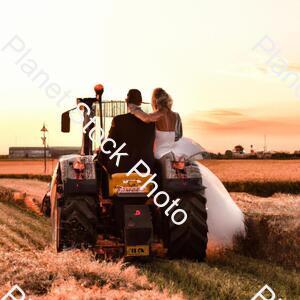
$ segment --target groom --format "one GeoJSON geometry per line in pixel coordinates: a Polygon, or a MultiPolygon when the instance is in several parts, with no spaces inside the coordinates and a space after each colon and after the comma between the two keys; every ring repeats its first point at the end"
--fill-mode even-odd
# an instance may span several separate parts
{"type": "MultiPolygon", "coordinates": [[[[106,165],[110,174],[128,172],[141,158],[153,171],[154,167],[154,156],[153,149],[155,137],[155,123],[145,123],[130,113],[116,116],[112,119],[112,123],[108,137],[113,139],[119,148],[124,142],[127,145],[121,151],[128,153],[128,156],[123,156],[118,167],[116,165],[116,158],[107,161],[106,165]]],[[[127,104],[133,104],[140,106],[142,102],[142,96],[140,91],[136,89],[129,89],[126,100],[127,104]]]]}

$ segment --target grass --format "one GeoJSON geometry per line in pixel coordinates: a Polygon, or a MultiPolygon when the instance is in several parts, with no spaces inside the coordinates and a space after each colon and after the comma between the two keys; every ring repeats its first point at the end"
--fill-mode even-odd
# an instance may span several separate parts
{"type": "Polygon", "coordinates": [[[272,287],[278,297],[286,299],[296,299],[300,294],[300,274],[295,271],[288,271],[282,267],[256,259],[248,258],[229,251],[218,254],[213,254],[209,256],[206,263],[201,263],[186,261],[178,261],[158,260],[150,264],[139,266],[149,279],[154,282],[161,288],[167,288],[175,293],[181,290],[188,299],[218,299],[222,300],[249,299],[263,286],[267,284],[272,287]]]}
{"type": "Polygon", "coordinates": [[[276,193],[296,194],[300,194],[300,181],[234,181],[230,182],[223,182],[226,188],[230,192],[243,192],[251,194],[265,197],[269,197],[276,193]]]}

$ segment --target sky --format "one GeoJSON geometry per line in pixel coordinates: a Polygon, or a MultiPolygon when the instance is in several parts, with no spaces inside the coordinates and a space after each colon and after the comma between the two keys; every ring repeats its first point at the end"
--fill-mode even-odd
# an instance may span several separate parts
{"type": "Polygon", "coordinates": [[[300,124],[300,21],[299,17],[300,1],[238,0],[219,1],[213,0],[180,0],[151,1],[139,0],[55,1],[13,1],[1,1],[0,22],[0,74],[1,78],[0,93],[0,154],[7,154],[9,146],[42,146],[40,129],[45,121],[48,131],[48,146],[75,146],[81,144],[80,125],[72,124],[70,134],[60,133],[60,116],[62,112],[74,106],[76,97],[93,97],[93,87],[97,82],[105,86],[104,99],[124,99],[129,88],[140,88],[145,100],[150,100],[152,90],[159,86],[167,90],[174,100],[174,110],[182,114],[184,135],[193,138],[209,151],[217,152],[232,148],[237,144],[242,144],[247,152],[252,144],[256,150],[262,150],[266,134],[268,150],[299,150],[300,124]]]}

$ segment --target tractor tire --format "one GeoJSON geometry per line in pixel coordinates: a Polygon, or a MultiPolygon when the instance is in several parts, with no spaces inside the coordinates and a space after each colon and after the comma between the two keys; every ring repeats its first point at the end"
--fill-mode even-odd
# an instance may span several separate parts
{"type": "Polygon", "coordinates": [[[43,198],[41,208],[41,213],[46,217],[50,217],[51,215],[51,208],[50,197],[47,193],[43,198]]]}
{"type": "Polygon", "coordinates": [[[187,214],[187,219],[184,224],[178,225],[175,224],[169,219],[168,242],[168,256],[172,259],[180,259],[184,258],[193,260],[202,261],[205,259],[206,255],[208,226],[207,225],[207,220],[206,199],[201,192],[188,192],[178,195],[177,193],[176,197],[181,199],[179,207],[185,210],[187,214]]]}
{"type": "Polygon", "coordinates": [[[64,249],[69,248],[89,248],[95,246],[97,239],[98,232],[97,232],[99,216],[99,204],[96,197],[88,196],[74,196],[65,198],[61,210],[61,239],[60,243],[64,249]]]}
{"type": "Polygon", "coordinates": [[[58,203],[57,198],[55,201],[51,219],[52,223],[52,240],[56,251],[59,252],[63,250],[63,244],[61,238],[61,209],[58,205],[58,203]]]}

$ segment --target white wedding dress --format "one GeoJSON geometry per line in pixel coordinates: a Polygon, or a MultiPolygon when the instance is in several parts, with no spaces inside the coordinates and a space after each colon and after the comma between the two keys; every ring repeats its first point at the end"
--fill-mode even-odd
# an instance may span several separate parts
{"type": "MultiPolygon", "coordinates": [[[[215,175],[206,167],[202,163],[196,162],[199,166],[205,188],[205,196],[207,200],[208,226],[208,238],[209,244],[220,247],[232,245],[234,235],[239,234],[245,235],[244,217],[242,212],[232,199],[230,195],[216,175],[215,175]]],[[[191,157],[198,160],[202,158],[201,152],[206,151],[199,144],[188,138],[183,137],[175,142],[175,132],[163,131],[156,130],[155,148],[154,152],[157,159],[168,153],[173,152],[177,158],[182,157],[191,157]]]]}

